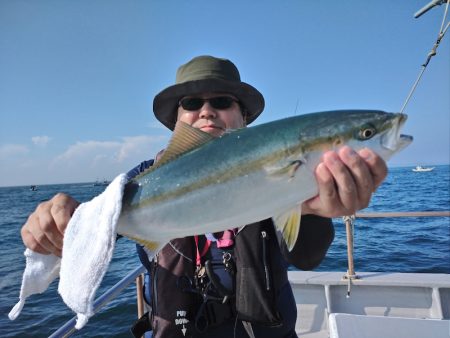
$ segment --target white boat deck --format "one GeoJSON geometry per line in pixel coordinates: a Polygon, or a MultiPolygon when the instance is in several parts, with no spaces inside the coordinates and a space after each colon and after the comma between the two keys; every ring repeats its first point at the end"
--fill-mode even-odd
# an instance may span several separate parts
{"type": "Polygon", "coordinates": [[[356,275],[360,278],[351,281],[351,295],[347,298],[348,281],[343,278],[344,272],[315,272],[289,271],[289,277],[297,304],[298,317],[296,330],[300,337],[310,338],[389,337],[385,332],[391,332],[393,337],[450,337],[450,274],[394,273],[379,273],[363,272],[356,275]],[[424,336],[422,330],[414,330],[415,325],[424,329],[429,333],[424,336]],[[358,335],[350,334],[357,328],[358,335]]]}
{"type": "Polygon", "coordinates": [[[450,336],[450,321],[446,320],[430,319],[405,318],[397,317],[368,316],[345,314],[330,314],[329,320],[330,328],[330,338],[337,338],[392,338],[406,337],[411,338],[446,338],[450,336]]]}

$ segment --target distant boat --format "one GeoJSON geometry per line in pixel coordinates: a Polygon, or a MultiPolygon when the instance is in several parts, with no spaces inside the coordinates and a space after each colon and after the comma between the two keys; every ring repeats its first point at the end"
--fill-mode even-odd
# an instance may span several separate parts
{"type": "Polygon", "coordinates": [[[94,186],[105,186],[109,185],[110,182],[106,180],[100,181],[99,182],[98,180],[94,182],[93,185],[94,186]]]}
{"type": "Polygon", "coordinates": [[[428,172],[432,171],[435,167],[427,167],[417,166],[411,170],[414,172],[428,172]]]}
{"type": "Polygon", "coordinates": [[[35,185],[31,185],[30,187],[30,191],[36,191],[37,190],[37,186],[35,185]]]}

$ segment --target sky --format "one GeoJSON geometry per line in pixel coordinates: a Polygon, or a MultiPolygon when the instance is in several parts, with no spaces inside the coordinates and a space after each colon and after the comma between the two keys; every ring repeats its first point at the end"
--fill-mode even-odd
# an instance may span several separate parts
{"type": "MultiPolygon", "coordinates": [[[[442,22],[445,6],[436,7],[418,19],[412,16],[429,1],[415,0],[346,1],[324,0],[222,1],[176,0],[0,0],[0,186],[86,182],[113,178],[144,160],[152,158],[168,141],[171,133],[157,122],[152,111],[152,97],[175,81],[176,68],[196,56],[207,54],[230,59],[238,66],[242,79],[262,92],[266,101],[265,111],[253,125],[295,115],[337,109],[376,109],[395,112],[400,110],[436,39],[442,22]]],[[[405,111],[410,116],[402,132],[414,136],[414,142],[389,162],[389,166],[450,164],[450,37],[445,36],[405,111]]]]}

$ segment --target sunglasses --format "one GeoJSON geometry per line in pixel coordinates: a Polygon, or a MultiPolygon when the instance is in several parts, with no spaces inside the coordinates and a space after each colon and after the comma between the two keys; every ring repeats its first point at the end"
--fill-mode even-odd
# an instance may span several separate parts
{"type": "Polygon", "coordinates": [[[205,102],[209,102],[212,108],[222,110],[230,108],[234,102],[240,102],[232,97],[226,96],[216,96],[218,97],[207,98],[209,99],[198,98],[192,97],[194,98],[184,98],[179,101],[179,106],[186,110],[193,111],[198,110],[203,107],[205,102]]]}

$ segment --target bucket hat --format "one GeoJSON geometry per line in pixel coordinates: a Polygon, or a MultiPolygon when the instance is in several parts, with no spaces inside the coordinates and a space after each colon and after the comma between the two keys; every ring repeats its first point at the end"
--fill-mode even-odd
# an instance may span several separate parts
{"type": "Polygon", "coordinates": [[[230,61],[226,59],[209,56],[198,56],[179,67],[177,71],[175,84],[166,88],[156,95],[153,102],[153,110],[157,119],[169,129],[173,131],[177,118],[177,111],[179,100],[185,96],[199,94],[205,92],[219,92],[232,94],[237,98],[245,110],[246,123],[249,124],[255,120],[264,109],[264,98],[260,92],[252,86],[246,83],[241,81],[239,72],[236,66],[230,61]]]}

